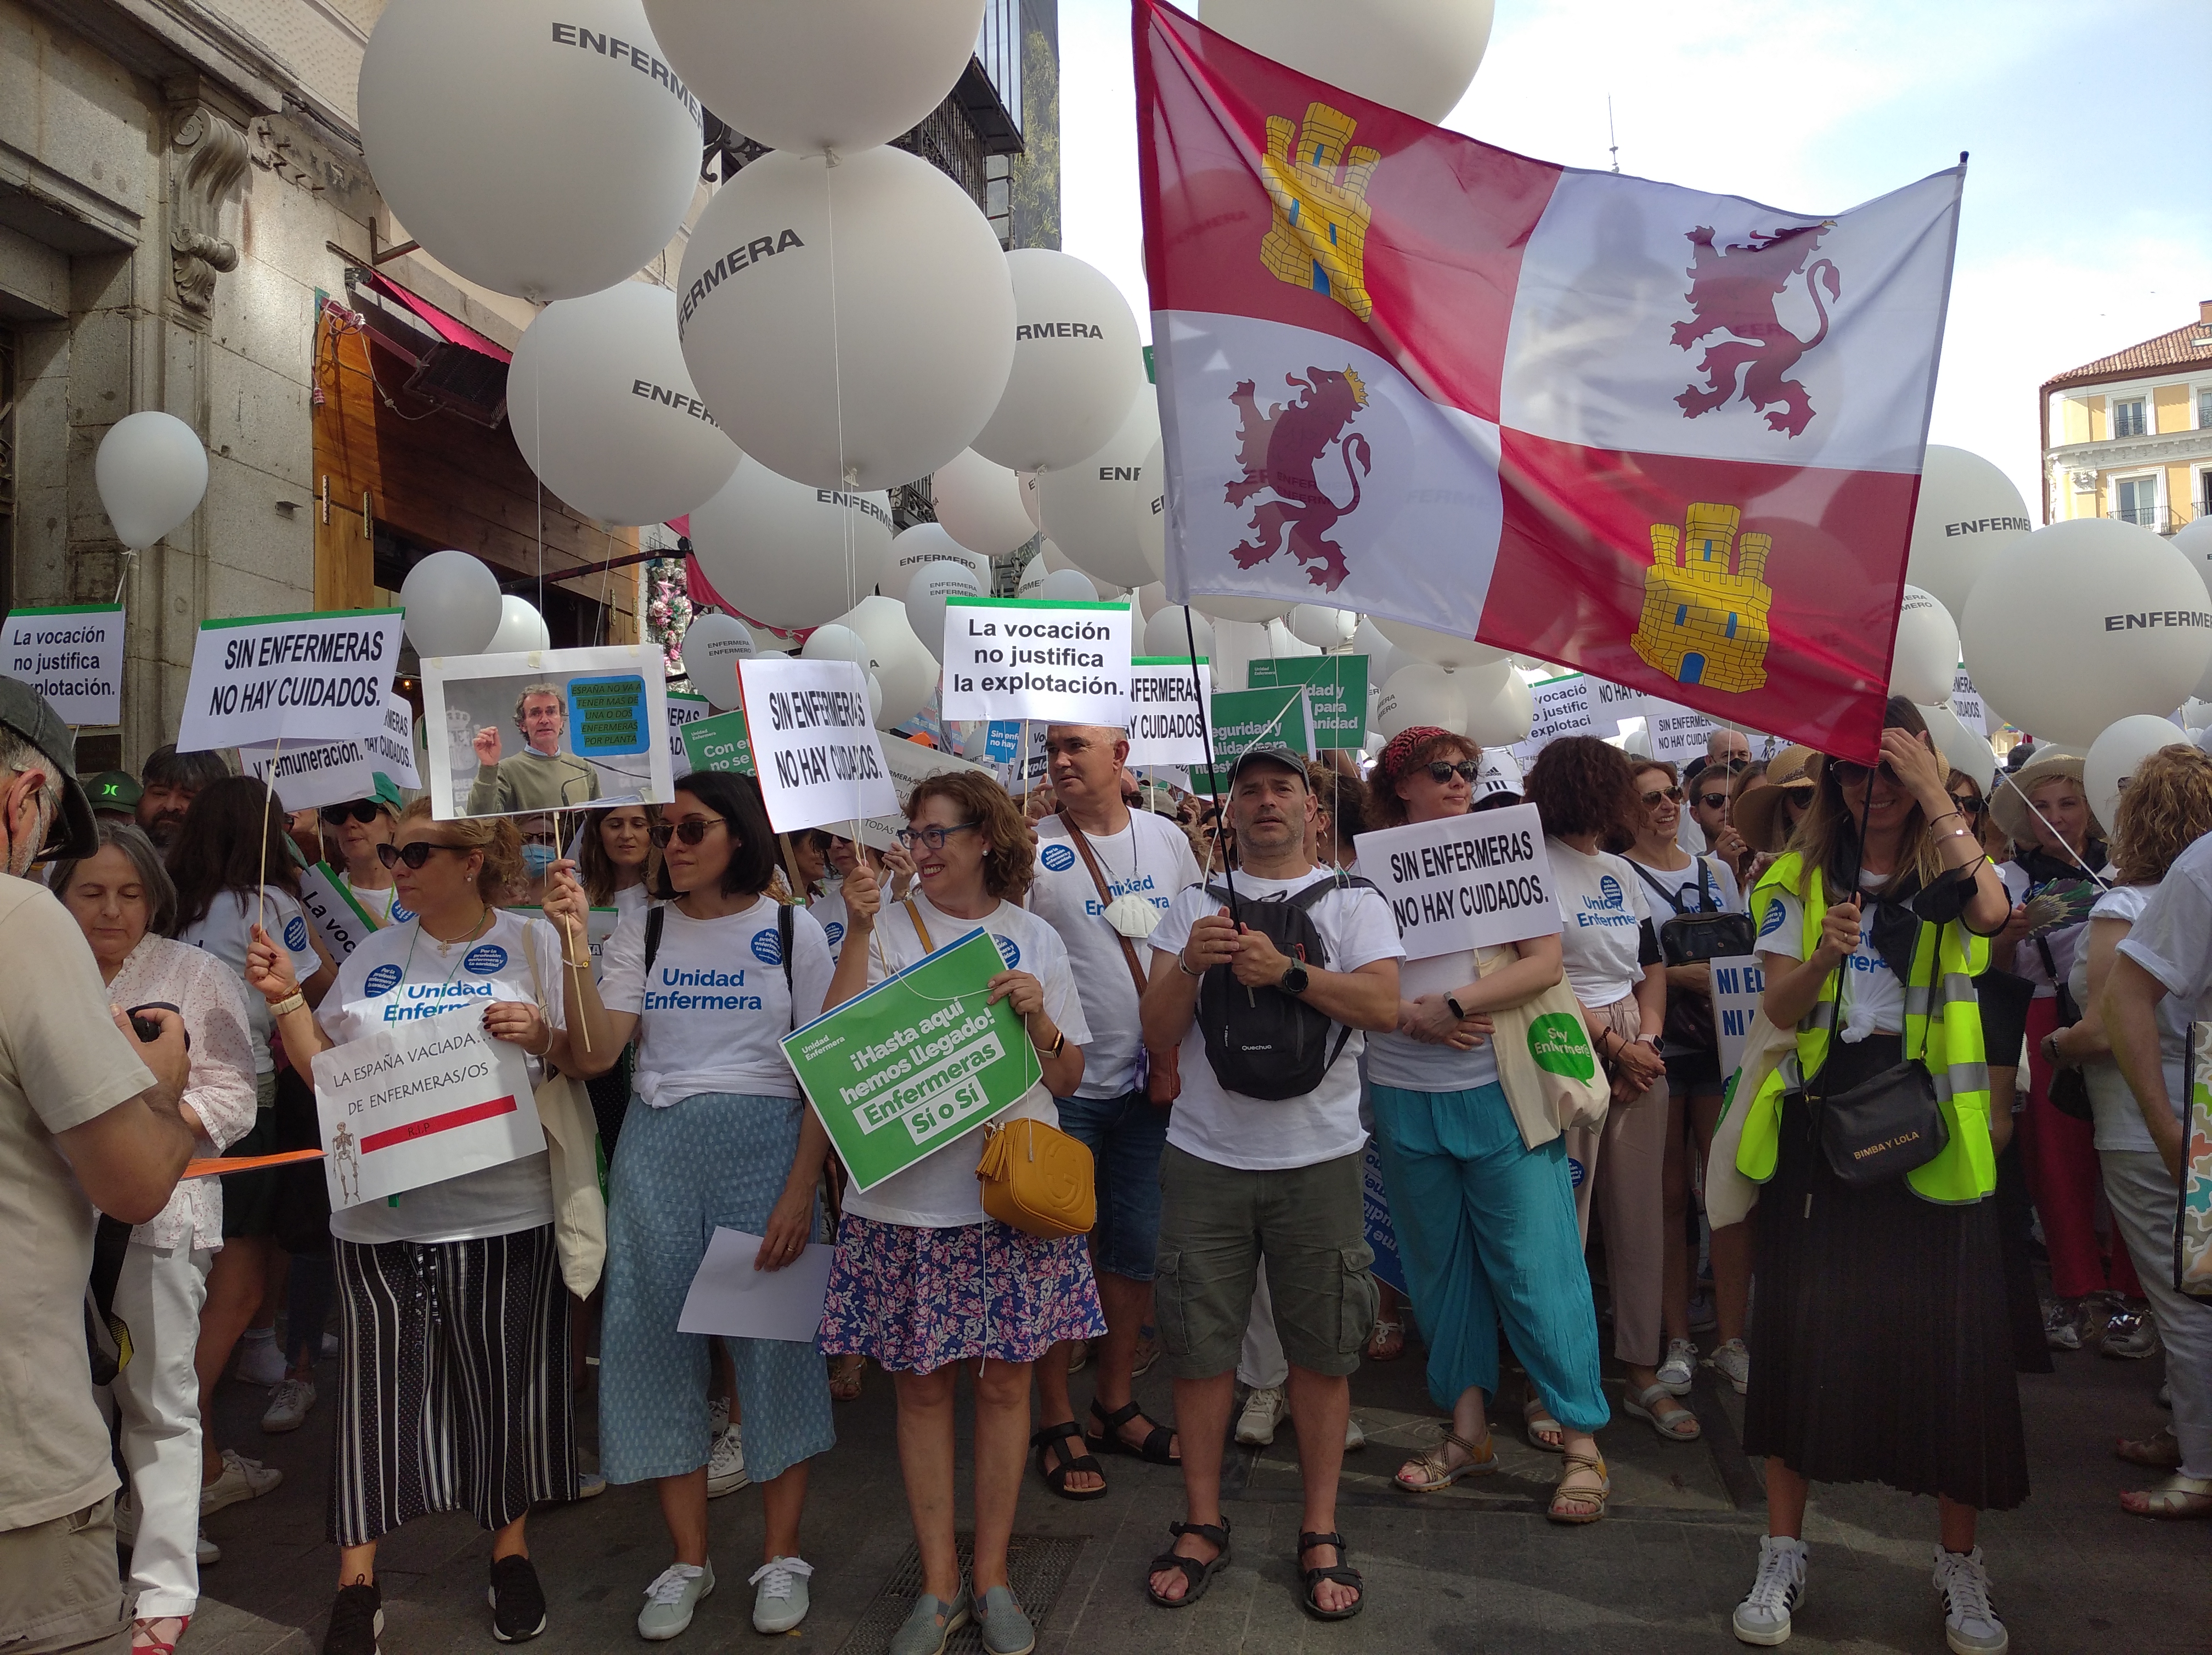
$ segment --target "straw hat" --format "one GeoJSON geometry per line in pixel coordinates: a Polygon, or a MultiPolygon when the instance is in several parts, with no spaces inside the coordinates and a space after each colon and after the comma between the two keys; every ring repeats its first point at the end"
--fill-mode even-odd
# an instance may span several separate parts
{"type": "Polygon", "coordinates": [[[2048,746],[2039,751],[2015,773],[1999,775],[1990,804],[1992,816],[2000,829],[2014,845],[2033,846],[2039,843],[2033,832],[2034,817],[2027,799],[2040,783],[2057,777],[2069,778],[2079,786],[2083,783],[2085,762],[2083,758],[2048,746]]]}
{"type": "Polygon", "coordinates": [[[1770,760],[1763,779],[1746,789],[1735,802],[1729,818],[1752,849],[1775,853],[1782,850],[1788,834],[1784,831],[1781,807],[1786,797],[1793,797],[1801,806],[1811,803],[1820,773],[1820,756],[1808,745],[1794,745],[1781,750],[1770,760]]]}

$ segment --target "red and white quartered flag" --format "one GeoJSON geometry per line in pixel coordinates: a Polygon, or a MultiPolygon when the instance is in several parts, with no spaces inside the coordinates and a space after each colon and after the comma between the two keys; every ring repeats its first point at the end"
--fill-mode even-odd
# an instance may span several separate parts
{"type": "Polygon", "coordinates": [[[1211,593],[1323,603],[1439,629],[1579,669],[1832,752],[1875,757],[1945,314],[1964,165],[1837,215],[1791,211],[1620,175],[1544,164],[1432,126],[1267,60],[1155,0],[1133,0],[1147,267],[1170,497],[1167,588],[1176,599],[1211,593]]]}

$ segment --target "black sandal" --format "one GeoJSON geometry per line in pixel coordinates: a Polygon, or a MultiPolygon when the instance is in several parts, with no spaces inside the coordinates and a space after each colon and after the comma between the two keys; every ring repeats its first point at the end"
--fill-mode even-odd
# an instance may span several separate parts
{"type": "Polygon", "coordinates": [[[1180,1457],[1169,1451],[1176,1433],[1171,1427],[1155,1424],[1140,1445],[1132,1445],[1119,1435],[1123,1426],[1142,1415],[1141,1405],[1133,1400],[1109,1415],[1102,1411],[1095,1397],[1091,1404],[1091,1413],[1103,1431],[1103,1436],[1086,1430],[1084,1434],[1087,1446],[1094,1451],[1129,1455],[1160,1465],[1180,1466],[1180,1457]]]}
{"type": "Polygon", "coordinates": [[[1089,1453],[1071,1457],[1059,1445],[1062,1439],[1082,1438],[1082,1428],[1073,1421],[1042,1428],[1032,1435],[1030,1445],[1036,1450],[1038,1471],[1050,1490],[1062,1499],[1080,1502],[1102,1498],[1109,1492],[1103,1483],[1102,1465],[1089,1453]],[[1080,1471],[1100,1475],[1102,1485],[1095,1489],[1071,1490],[1066,1486],[1069,1474],[1080,1471]]]}
{"type": "Polygon", "coordinates": [[[1323,1621],[1344,1621],[1358,1615],[1364,1606],[1364,1579],[1360,1573],[1344,1563],[1348,1552],[1340,1533],[1306,1533],[1299,1536],[1298,1557],[1302,1559],[1307,1550],[1323,1546],[1333,1546],[1340,1554],[1336,1565],[1300,1569],[1306,1587],[1302,1604],[1310,1617],[1323,1621]],[[1359,1596],[1349,1607],[1331,1610],[1322,1609],[1317,1601],[1317,1585],[1323,1581],[1331,1581],[1358,1590],[1359,1596]]]}
{"type": "Polygon", "coordinates": [[[1154,1605],[1171,1609],[1185,1608],[1197,1602],[1205,1593],[1213,1575],[1231,1561],[1230,1523],[1225,1515],[1219,1524],[1172,1523],[1169,1526],[1172,1537],[1192,1533],[1218,1548],[1216,1557],[1206,1562],[1175,1553],[1172,1549],[1153,1558],[1147,1570],[1146,1593],[1154,1605]],[[1164,1597],[1151,1585],[1150,1575],[1172,1568],[1182,1571],[1188,1585],[1185,1594],[1178,1599],[1164,1597]]]}

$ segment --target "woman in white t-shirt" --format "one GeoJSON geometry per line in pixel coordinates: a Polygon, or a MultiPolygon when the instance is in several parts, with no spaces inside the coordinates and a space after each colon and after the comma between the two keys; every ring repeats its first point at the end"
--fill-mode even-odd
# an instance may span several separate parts
{"type": "MultiPolygon", "coordinates": [[[[335,837],[340,866],[340,881],[380,926],[393,922],[392,910],[397,891],[394,878],[380,861],[379,848],[392,842],[404,800],[392,777],[380,771],[374,773],[372,792],[364,798],[323,806],[319,813],[323,832],[335,837]]],[[[403,910],[398,918],[402,923],[409,916],[403,910]]]]}
{"type": "MultiPolygon", "coordinates": [[[[929,1649],[971,1616],[983,1623],[988,1648],[1029,1648],[1028,1622],[1008,1585],[1006,1555],[1030,1438],[1031,1366],[1055,1342],[1101,1337],[1106,1330],[1084,1238],[1040,1238],[986,1216],[975,1171],[986,1135],[979,1124],[907,1169],[846,1198],[820,1341],[826,1353],[864,1353],[892,1373],[897,1391],[900,1455],[921,1555],[921,1595],[896,1646],[929,1649]],[[954,1545],[955,1375],[974,1362],[975,1401],[975,1532],[971,1582],[962,1581],[954,1545]]],[[[1034,878],[1033,841],[1018,806],[990,778],[968,770],[926,778],[913,790],[903,839],[917,873],[915,893],[878,911],[873,873],[857,867],[845,882],[850,928],[830,1002],[840,1003],[848,975],[865,960],[867,981],[876,983],[981,928],[991,934],[1007,968],[990,979],[989,999],[1006,1001],[1021,1019],[1041,1068],[1041,1080],[994,1122],[1026,1117],[1057,1123],[1055,1098],[1077,1092],[1090,1037],[1063,942],[1049,923],[1018,905],[1034,878]]]]}
{"type": "MultiPolygon", "coordinates": [[[[2175,1185],[2128,1083],[2112,1061],[2100,1001],[2116,954],[2182,851],[2212,831],[2212,758],[2179,744],[2153,753],[2136,767],[2119,798],[2113,849],[2114,885],[2091,910],[2086,946],[2076,950],[2069,989],[2084,1013],[2081,1021],[2045,1035],[2039,1053],[2046,1068],[2080,1064],[2094,1112],[2094,1138],[2106,1197],[2154,1308],[2172,1392],[2173,1421],[2151,1439],[2118,1443],[2120,1457],[2176,1474],[2164,1488],[2123,1494],[2124,1510],[2160,1518],[2212,1516],[2212,1303],[2173,1287],[2175,1185]]],[[[2179,1110],[2184,1105],[2191,1005],[2171,995],[2159,1001],[2156,1016],[2167,1097],[2179,1110]]]]}
{"type": "MultiPolygon", "coordinates": [[[[577,858],[574,872],[592,909],[616,908],[619,921],[644,913],[659,878],[659,857],[651,835],[659,813],[657,806],[630,803],[590,811],[574,843],[577,858]]],[[[631,1090],[632,1049],[625,1047],[611,1068],[589,1078],[586,1086],[604,1153],[611,1162],[625,1119],[631,1090]]],[[[604,977],[604,958],[599,970],[604,977]]]]}
{"type": "MultiPolygon", "coordinates": [[[[466,1509],[493,1535],[489,1585],[495,1636],[507,1642],[534,1636],[545,1624],[545,1597],[529,1560],[524,1525],[532,1503],[575,1499],[568,1302],[559,1269],[548,1156],[543,1152],[334,1211],[331,1222],[341,1302],[339,1405],[328,1537],[340,1548],[339,1588],[324,1647],[333,1655],[373,1652],[381,1611],[374,1557],[382,1536],[426,1512],[466,1509]]],[[[410,806],[381,857],[395,871],[398,903],[416,917],[367,937],[340,966],[332,994],[313,1013],[295,987],[289,957],[257,930],[247,967],[248,983],[267,1003],[293,1060],[453,1011],[478,1007],[485,1032],[522,1050],[533,1088],[550,1068],[572,1066],[558,993],[565,970],[560,940],[549,925],[495,905],[521,871],[520,833],[508,818],[432,820],[428,799],[410,806]]]]}
{"type": "MultiPolygon", "coordinates": [[[[689,1290],[717,1227],[762,1238],[752,1267],[774,1271],[797,1263],[817,1228],[816,1194],[829,1144],[819,1118],[806,1107],[780,1042],[820,1013],[834,970],[820,928],[803,910],[769,897],[779,849],[754,779],[733,773],[697,772],[682,778],[654,830],[671,901],[624,918],[606,946],[603,982],[573,973],[565,988],[572,1023],[587,1034],[580,1072],[605,1072],[635,1036],[635,1096],[610,1171],[607,1285],[601,1355],[601,1469],[611,1482],[655,1481],[675,1559],[647,1587],[638,1631],[649,1640],[677,1636],[715,1582],[708,1555],[708,1462],[715,1446],[707,1398],[710,1338],[678,1330],[689,1290]]],[[[823,1361],[810,1342],[731,1337],[721,1342],[732,1364],[747,1472],[762,1488],[765,1531],[753,1616],[757,1631],[779,1634],[799,1626],[810,1605],[799,1536],[810,1461],[836,1440],[823,1361]]],[[[548,879],[547,918],[580,934],[586,895],[564,862],[548,879]]]]}
{"type": "Polygon", "coordinates": [[[1667,1066],[1661,1050],[1667,986],[1641,879],[1628,861],[1597,848],[1606,840],[1630,836],[1639,812],[1631,761],[1619,750],[1593,737],[1570,737],[1548,744],[1527,772],[1524,794],[1542,818],[1561,917],[1564,966],[1612,1086],[1611,1104],[1602,1130],[1571,1129],[1567,1153],[1579,1170],[1576,1198],[1585,1231],[1592,1201],[1601,1207],[1613,1309],[1614,1354],[1626,1366],[1623,1409],[1670,1443],[1694,1442],[1702,1433],[1698,1420],[1656,1373],[1663,1356],[1664,1164],[1669,1117],[1667,1066]]]}

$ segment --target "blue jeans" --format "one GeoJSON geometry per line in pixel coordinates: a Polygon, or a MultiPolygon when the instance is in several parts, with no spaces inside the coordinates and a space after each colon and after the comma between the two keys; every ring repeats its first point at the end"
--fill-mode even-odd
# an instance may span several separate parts
{"type": "Polygon", "coordinates": [[[1095,1233],[1097,1269],[1134,1281],[1149,1282],[1154,1279],[1162,1202],[1160,1161],[1166,1138],[1170,1110],[1151,1103],[1142,1088],[1114,1098],[1058,1098],[1060,1128],[1090,1147],[1095,1160],[1097,1216],[1095,1233]]]}

